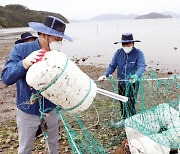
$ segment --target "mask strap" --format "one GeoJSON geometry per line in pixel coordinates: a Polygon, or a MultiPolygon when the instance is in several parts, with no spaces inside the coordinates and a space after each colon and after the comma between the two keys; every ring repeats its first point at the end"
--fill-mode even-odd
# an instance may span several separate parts
{"type": "Polygon", "coordinates": [[[48,34],[47,36],[47,40],[48,48],[50,49],[49,36],[48,34]]]}

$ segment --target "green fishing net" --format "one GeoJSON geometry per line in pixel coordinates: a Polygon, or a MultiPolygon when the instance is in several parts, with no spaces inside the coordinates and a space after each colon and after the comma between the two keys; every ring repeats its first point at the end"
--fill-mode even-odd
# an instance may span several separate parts
{"type": "MultiPolygon", "coordinates": [[[[132,116],[128,116],[125,120],[122,118],[121,109],[119,101],[113,99],[102,95],[98,94],[92,104],[87,110],[77,114],[70,114],[67,112],[63,112],[60,108],[56,110],[56,112],[61,120],[62,124],[64,127],[69,143],[72,153],[108,153],[112,151],[122,144],[123,141],[127,138],[126,136],[125,127],[130,127],[155,141],[157,143],[168,148],[175,149],[180,148],[180,80],[180,76],[176,75],[171,76],[167,77],[160,77],[156,75],[153,71],[152,73],[146,74],[139,80],[139,90],[134,92],[134,94],[138,93],[137,98],[135,96],[136,106],[136,114],[132,116]]],[[[111,77],[108,79],[101,83],[96,81],[98,87],[118,94],[118,81],[111,77]]],[[[124,104],[125,109],[127,114],[130,106],[126,106],[126,102],[124,104]]],[[[125,86],[132,86],[132,84],[128,84],[125,86]]],[[[126,95],[129,94],[127,90],[126,95]]]]}

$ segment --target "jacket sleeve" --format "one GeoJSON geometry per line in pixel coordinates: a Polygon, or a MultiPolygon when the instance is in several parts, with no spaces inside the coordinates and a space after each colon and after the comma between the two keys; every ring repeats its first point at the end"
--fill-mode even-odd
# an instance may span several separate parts
{"type": "Polygon", "coordinates": [[[107,78],[108,77],[110,73],[111,75],[115,70],[117,66],[117,59],[119,51],[120,50],[117,50],[114,55],[111,61],[111,62],[104,73],[104,74],[107,78]]]}
{"type": "Polygon", "coordinates": [[[21,55],[20,56],[20,51],[22,55],[22,52],[17,49],[15,45],[8,57],[9,59],[5,65],[4,66],[1,76],[3,83],[7,85],[11,85],[15,83],[20,79],[24,77],[25,77],[27,71],[23,66],[22,61],[23,59],[21,55]]]}
{"type": "Polygon", "coordinates": [[[142,76],[145,70],[145,60],[143,52],[139,50],[139,56],[137,60],[137,69],[136,73],[139,78],[142,76]]]}

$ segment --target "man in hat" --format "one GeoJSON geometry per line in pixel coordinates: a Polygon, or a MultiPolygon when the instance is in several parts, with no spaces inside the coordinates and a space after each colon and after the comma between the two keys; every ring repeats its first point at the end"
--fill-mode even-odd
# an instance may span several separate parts
{"type": "Polygon", "coordinates": [[[137,113],[135,107],[136,101],[139,85],[138,79],[142,76],[145,70],[145,61],[143,52],[141,50],[134,47],[134,42],[141,42],[138,40],[133,40],[133,35],[130,33],[124,33],[123,35],[122,33],[122,37],[121,41],[115,42],[114,44],[122,43],[122,48],[119,48],[115,53],[113,57],[111,62],[106,70],[103,75],[98,78],[99,81],[103,81],[105,79],[117,69],[118,87],[118,91],[120,95],[125,95],[129,98],[128,102],[124,103],[120,101],[121,110],[122,118],[124,119],[137,113]]]}
{"type": "Polygon", "coordinates": [[[9,59],[5,65],[2,72],[1,77],[3,82],[7,85],[11,85],[16,83],[17,91],[16,103],[17,107],[17,125],[18,129],[19,141],[18,154],[27,154],[32,153],[33,145],[34,145],[35,135],[39,125],[41,124],[42,128],[47,132],[48,139],[48,148],[50,153],[54,154],[58,154],[58,145],[59,133],[58,118],[53,109],[57,106],[42,96],[41,99],[45,113],[43,113],[43,119],[39,120],[42,115],[40,109],[40,105],[37,101],[30,105],[29,101],[32,94],[37,92],[36,90],[28,86],[26,80],[26,75],[27,71],[31,65],[41,59],[44,54],[44,50],[40,50],[43,48],[47,51],[50,51],[56,49],[58,50],[61,44],[62,39],[66,39],[72,42],[72,39],[64,33],[66,25],[61,19],[51,16],[47,16],[44,21],[44,23],[30,22],[29,26],[38,32],[38,37],[35,41],[24,43],[15,44],[11,51],[9,55],[9,59]]]}
{"type": "Polygon", "coordinates": [[[21,39],[20,39],[16,41],[15,40],[15,44],[27,42],[29,42],[33,41],[37,39],[37,37],[32,35],[30,32],[26,32],[22,34],[21,35],[21,39]]]}

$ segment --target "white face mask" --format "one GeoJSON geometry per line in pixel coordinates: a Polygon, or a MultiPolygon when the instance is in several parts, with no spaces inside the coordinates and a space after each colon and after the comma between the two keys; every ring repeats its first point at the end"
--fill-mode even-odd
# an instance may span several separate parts
{"type": "Polygon", "coordinates": [[[132,51],[133,47],[123,47],[123,51],[124,50],[126,54],[128,54],[132,51]]]}
{"type": "Polygon", "coordinates": [[[55,50],[60,51],[62,44],[63,44],[62,41],[57,41],[59,42],[52,42],[49,44],[50,50],[55,50]]]}

